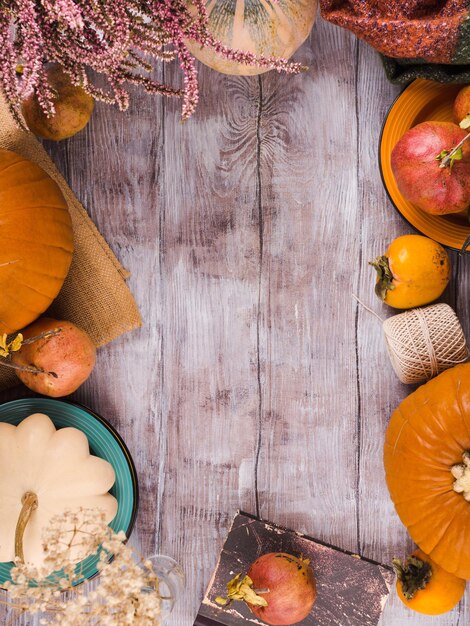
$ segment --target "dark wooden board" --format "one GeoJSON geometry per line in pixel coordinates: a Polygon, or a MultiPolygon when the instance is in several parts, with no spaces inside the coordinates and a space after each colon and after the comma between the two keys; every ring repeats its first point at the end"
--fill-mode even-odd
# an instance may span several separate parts
{"type": "Polygon", "coordinates": [[[239,573],[245,575],[251,565],[258,557],[271,552],[281,552],[308,559],[314,572],[317,592],[317,599],[309,616],[300,622],[298,626],[336,626],[340,625],[357,626],[377,626],[389,594],[389,587],[394,577],[391,570],[379,564],[295,532],[241,513],[235,516],[211,581],[200,608],[194,626],[203,626],[212,620],[217,624],[228,626],[240,626],[261,623],[260,619],[253,615],[243,602],[234,602],[226,608],[222,608],[214,601],[217,596],[226,596],[226,583],[239,573]]]}

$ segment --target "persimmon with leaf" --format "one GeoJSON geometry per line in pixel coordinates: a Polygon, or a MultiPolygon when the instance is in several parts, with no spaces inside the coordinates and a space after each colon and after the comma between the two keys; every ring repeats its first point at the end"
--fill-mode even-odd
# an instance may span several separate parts
{"type": "Polygon", "coordinates": [[[397,575],[396,588],[397,594],[401,601],[409,608],[420,613],[431,615],[439,615],[449,611],[456,606],[464,594],[466,586],[466,581],[446,571],[421,550],[417,549],[403,563],[397,559],[393,559],[393,565],[397,575]]]}
{"type": "Polygon", "coordinates": [[[429,238],[419,235],[405,235],[394,239],[384,254],[369,263],[377,270],[377,277],[375,289],[376,295],[389,306],[400,309],[407,309],[427,304],[437,299],[444,291],[449,281],[451,269],[450,262],[447,252],[440,244],[429,238]]]}

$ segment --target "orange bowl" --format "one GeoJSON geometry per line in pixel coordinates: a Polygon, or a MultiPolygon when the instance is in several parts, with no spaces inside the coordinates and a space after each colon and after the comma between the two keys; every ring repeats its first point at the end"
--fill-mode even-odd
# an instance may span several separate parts
{"type": "Polygon", "coordinates": [[[454,100],[462,85],[448,85],[420,79],[411,83],[398,97],[392,105],[385,119],[379,143],[379,165],[384,186],[392,203],[409,224],[419,232],[452,249],[461,250],[470,234],[470,226],[466,213],[451,214],[440,216],[427,214],[406,200],[399,190],[391,168],[391,155],[393,148],[406,131],[420,123],[428,120],[453,122],[452,110],[454,100]]]}

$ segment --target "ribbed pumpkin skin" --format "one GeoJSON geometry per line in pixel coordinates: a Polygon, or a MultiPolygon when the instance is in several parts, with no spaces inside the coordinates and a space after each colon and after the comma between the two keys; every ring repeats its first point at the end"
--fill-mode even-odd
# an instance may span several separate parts
{"type": "Polygon", "coordinates": [[[10,151],[0,149],[0,333],[11,333],[28,325],[49,307],[61,288],[70,267],[73,249],[73,237],[71,220],[65,200],[57,184],[37,165],[10,151]]]}
{"type": "Polygon", "coordinates": [[[460,494],[452,490],[454,479],[450,472],[452,466],[462,462],[462,453],[470,448],[470,364],[466,363],[446,371],[419,388],[402,402],[393,414],[386,432],[384,451],[384,462],[387,484],[398,515],[417,545],[437,563],[446,570],[461,578],[470,579],[470,503],[460,494]]]}
{"type": "MultiPolygon", "coordinates": [[[[270,57],[290,58],[308,37],[316,17],[318,0],[279,0],[275,2],[268,0],[208,0],[206,4],[209,20],[209,30],[214,37],[228,47],[270,57]]],[[[198,60],[221,73],[236,75],[254,75],[263,73],[267,70],[241,64],[224,59],[207,47],[202,48],[193,42],[187,41],[188,47],[198,60]]]]}

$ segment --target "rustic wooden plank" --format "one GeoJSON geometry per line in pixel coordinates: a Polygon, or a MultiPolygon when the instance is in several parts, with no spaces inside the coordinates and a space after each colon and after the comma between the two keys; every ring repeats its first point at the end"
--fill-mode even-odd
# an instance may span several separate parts
{"type": "Polygon", "coordinates": [[[349,234],[359,229],[356,159],[355,71],[356,40],[348,33],[320,22],[313,32],[308,50],[309,72],[293,79],[272,74],[262,78],[263,106],[261,113],[260,152],[261,209],[263,217],[263,260],[261,286],[260,355],[262,383],[261,442],[259,467],[260,511],[264,517],[300,530],[348,549],[356,550],[356,395],[354,305],[350,297],[355,273],[351,261],[357,257],[360,242],[349,234]]]}
{"type": "Polygon", "coordinates": [[[165,419],[161,405],[162,389],[161,355],[162,335],[162,311],[160,265],[160,233],[161,183],[164,105],[162,100],[134,90],[129,111],[121,113],[104,105],[98,105],[87,131],[69,142],[47,146],[55,160],[63,166],[71,186],[88,209],[95,222],[123,264],[131,273],[129,285],[143,314],[144,327],[99,350],[98,362],[91,378],[75,395],[78,400],[92,407],[112,422],[123,436],[134,458],[141,488],[138,522],[134,541],[145,555],[154,553],[158,542],[158,513],[163,485],[165,436],[161,437],[165,419]]]}
{"type": "Polygon", "coordinates": [[[162,512],[162,550],[174,554],[187,573],[187,591],[169,623],[177,625],[191,625],[215,564],[233,515],[237,508],[254,510],[254,488],[253,461],[256,453],[258,403],[256,369],[256,331],[259,254],[258,219],[256,199],[256,167],[257,79],[223,77],[201,67],[201,102],[195,117],[182,126],[178,103],[169,103],[165,123],[165,140],[163,258],[165,343],[163,352],[165,405],[168,412],[168,446],[166,458],[166,480],[162,512]]]}

